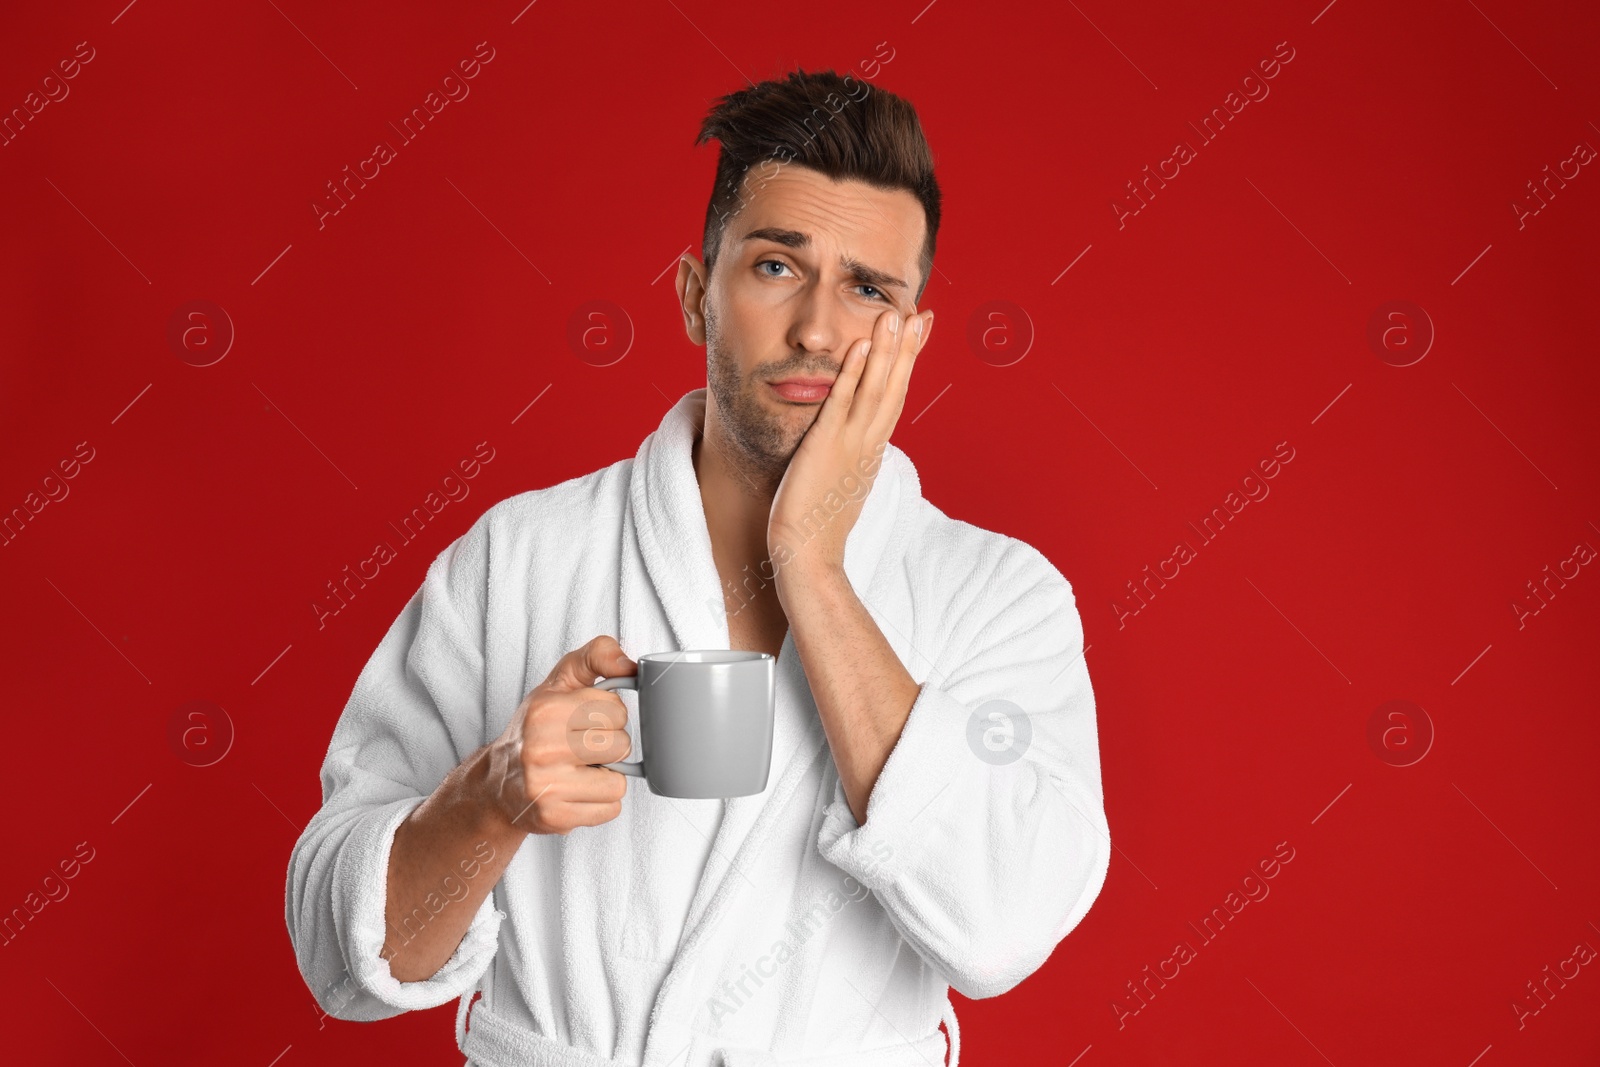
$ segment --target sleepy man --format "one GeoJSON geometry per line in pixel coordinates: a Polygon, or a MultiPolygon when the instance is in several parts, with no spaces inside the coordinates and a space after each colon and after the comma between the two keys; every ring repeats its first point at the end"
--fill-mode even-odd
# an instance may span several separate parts
{"type": "Polygon", "coordinates": [[[1062,573],[1027,543],[948,517],[924,498],[911,460],[889,441],[935,315],[917,308],[931,272],[941,199],[918,116],[904,99],[833,72],[799,72],[723,96],[704,119],[697,143],[721,142],[702,253],[681,258],[675,285],[688,338],[706,347],[707,387],[684,394],[628,461],[498,502],[441,553],[358,677],[322,765],[323,805],[296,843],[288,870],[286,918],[302,975],[326,1014],[369,1021],[458,1000],[456,1039],[470,1065],[926,1067],[959,1058],[959,1031],[948,996],[998,997],[1038,969],[1085,915],[1102,888],[1109,861],[1094,704],[1074,595],[1062,573]],[[645,652],[723,648],[767,651],[777,658],[772,772],[763,793],[726,800],[671,800],[601,764],[629,756],[628,704],[596,681],[631,674],[645,652]]]}

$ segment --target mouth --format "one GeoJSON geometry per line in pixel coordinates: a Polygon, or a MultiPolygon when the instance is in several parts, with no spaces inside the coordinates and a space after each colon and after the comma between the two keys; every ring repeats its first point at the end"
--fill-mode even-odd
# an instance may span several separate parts
{"type": "Polygon", "coordinates": [[[787,401],[799,403],[820,403],[831,393],[832,379],[815,377],[788,378],[778,382],[769,383],[776,395],[787,401]]]}

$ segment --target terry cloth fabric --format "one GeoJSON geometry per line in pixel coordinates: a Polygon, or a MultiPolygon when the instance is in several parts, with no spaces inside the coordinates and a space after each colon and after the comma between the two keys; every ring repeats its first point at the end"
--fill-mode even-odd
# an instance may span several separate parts
{"type": "MultiPolygon", "coordinates": [[[[323,805],[298,840],[289,865],[285,914],[301,972],[320,1005],[337,1018],[372,1021],[458,999],[457,1044],[477,1067],[537,1064],[652,1067],[923,1066],[943,1060],[949,1032],[951,1067],[959,1062],[959,1032],[947,989],[975,999],[1002,995],[1040,967],[1091,907],[1105,880],[1111,845],[1103,808],[1095,709],[1073,590],[1058,570],[1029,544],[948,517],[924,498],[912,462],[891,443],[845,547],[845,573],[920,691],[858,824],[850,810],[791,634],[778,657],[773,769],[764,793],[728,800],[665,799],[632,779],[618,818],[598,827],[526,838],[451,958],[429,980],[397,982],[383,958],[387,858],[396,828],[459,762],[500,733],[518,705],[564,654],[599,634],[614,634],[631,657],[664,650],[729,648],[729,626],[690,450],[704,426],[705,388],[680,398],[629,461],[496,503],[438,557],[359,675],[322,764],[323,805]]],[[[630,729],[637,721],[636,693],[623,691],[630,729]]]]}

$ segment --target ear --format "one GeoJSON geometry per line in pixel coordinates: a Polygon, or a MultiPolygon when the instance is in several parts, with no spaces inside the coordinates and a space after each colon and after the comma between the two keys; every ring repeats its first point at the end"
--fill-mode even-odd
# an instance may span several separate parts
{"type": "Polygon", "coordinates": [[[704,307],[706,292],[707,271],[702,261],[691,253],[685,253],[679,260],[675,283],[680,310],[683,316],[686,333],[691,341],[698,346],[704,346],[706,342],[704,307]]]}

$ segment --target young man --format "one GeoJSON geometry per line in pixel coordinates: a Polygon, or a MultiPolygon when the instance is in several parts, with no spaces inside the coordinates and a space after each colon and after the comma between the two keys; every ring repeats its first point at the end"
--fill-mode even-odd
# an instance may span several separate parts
{"type": "Polygon", "coordinates": [[[1093,698],[1072,587],[1028,544],[949,518],[923,498],[912,462],[889,441],[934,315],[916,308],[930,273],[940,209],[930,152],[910,104],[833,72],[798,73],[724,96],[705,119],[699,139],[721,142],[702,251],[680,261],[676,288],[688,337],[707,348],[707,387],[684,395],[630,461],[497,503],[439,557],[358,678],[321,768],[325,803],[298,841],[288,869],[287,921],[304,978],[327,1013],[370,1021],[459,998],[457,1041],[472,1064],[897,1067],[944,1062],[959,1062],[959,1033],[946,989],[979,999],[1004,993],[1038,968],[1093,904],[1109,864],[1093,698]],[[633,655],[676,649],[763,649],[778,658],[772,772],[764,793],[725,800],[667,799],[601,765],[630,755],[626,703],[595,681],[634,673],[633,655]]]}

